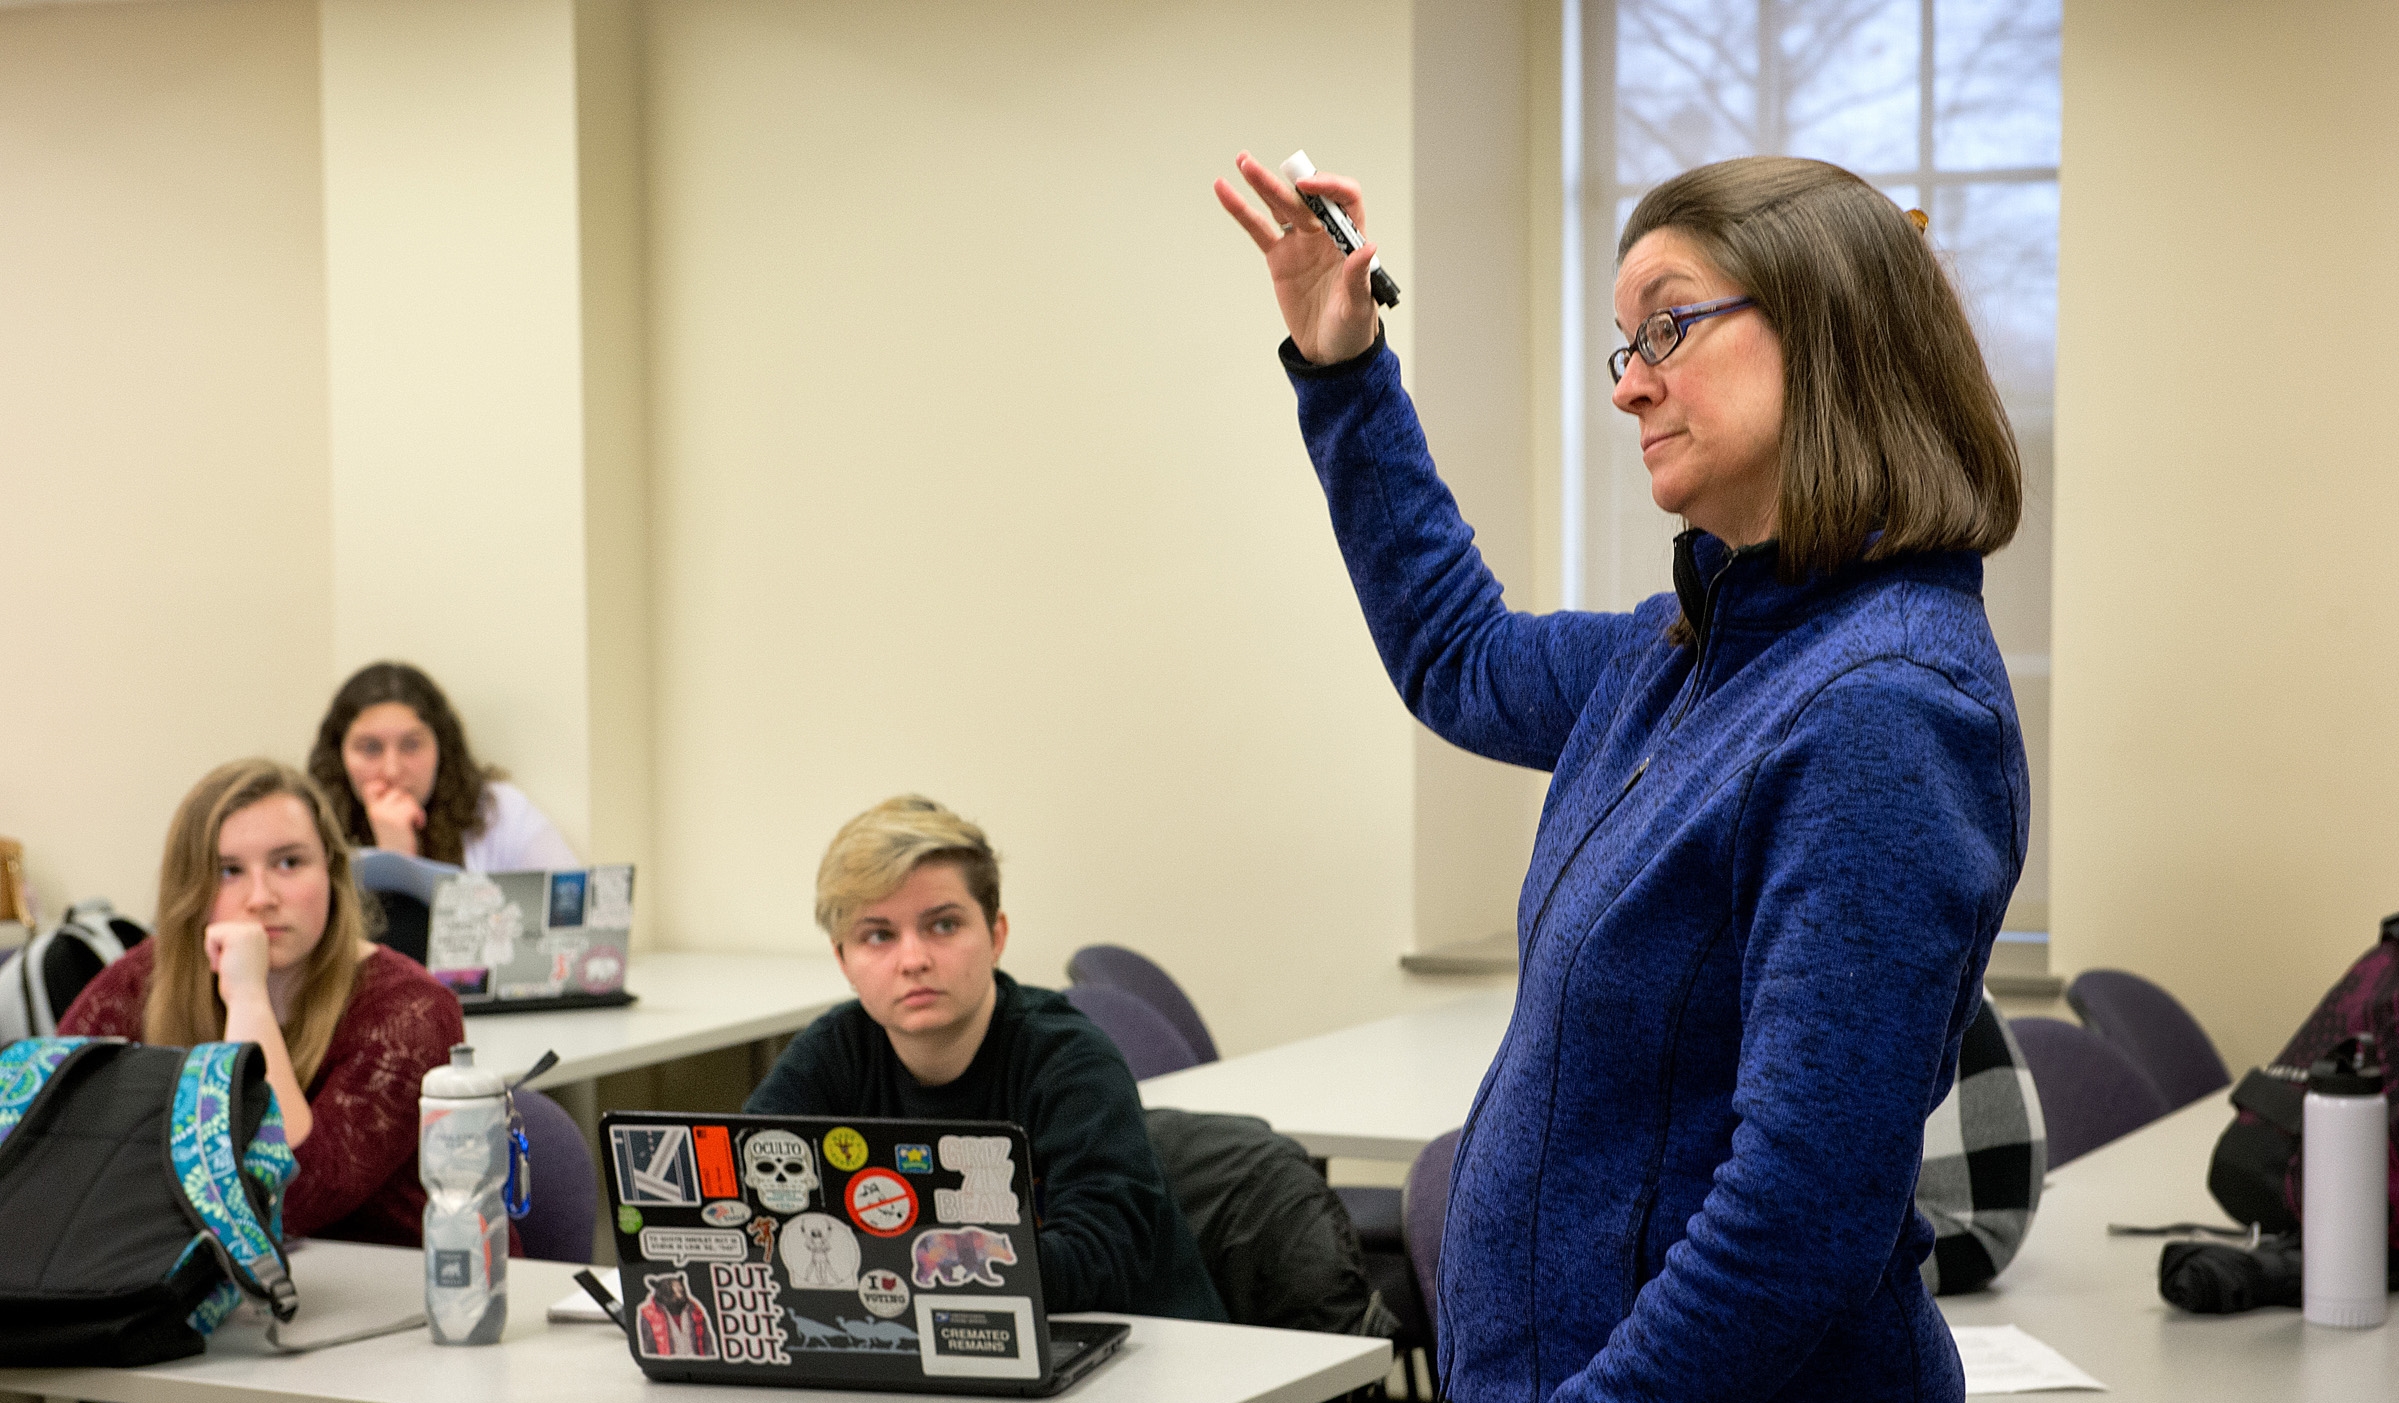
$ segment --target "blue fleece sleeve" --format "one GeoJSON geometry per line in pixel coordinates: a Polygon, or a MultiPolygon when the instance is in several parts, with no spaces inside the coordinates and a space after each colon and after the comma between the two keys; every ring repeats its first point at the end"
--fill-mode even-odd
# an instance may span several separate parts
{"type": "MultiPolygon", "coordinates": [[[[1877,660],[1847,672],[1815,697],[1752,777],[1736,841],[1735,923],[1744,943],[1741,1038],[1731,1153],[1699,1210],[1594,1362],[1556,1395],[1560,1400],[1743,1400],[1772,1396],[1799,1368],[1839,1316],[1863,1306],[1884,1283],[1910,1215],[1926,1117],[1943,1095],[2023,853],[2022,748],[2011,718],[1914,662],[1877,660]]],[[[1911,1262],[1899,1289],[1922,1290],[1911,1262]]]]}
{"type": "Polygon", "coordinates": [[[1553,770],[1575,724],[1614,663],[1645,642],[1631,615],[1580,613],[1533,615],[1509,611],[1500,585],[1485,565],[1453,497],[1437,474],[1394,354],[1379,341],[1371,354],[1335,367],[1310,367],[1286,347],[1285,362],[1297,390],[1302,434],[1328,499],[1332,523],[1373,638],[1403,702],[1428,728],[1455,745],[1489,758],[1543,770],[1553,770]]]}

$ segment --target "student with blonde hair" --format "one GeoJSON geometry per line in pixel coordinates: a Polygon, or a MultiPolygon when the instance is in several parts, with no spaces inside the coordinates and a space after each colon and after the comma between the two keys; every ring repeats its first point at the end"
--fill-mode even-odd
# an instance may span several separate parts
{"type": "Polygon", "coordinates": [[[417,1245],[425,1199],[417,1174],[417,1100],[421,1077],[465,1037],[456,999],[410,959],[370,942],[346,843],[322,791],[306,774],[270,759],[231,762],[211,772],[182,800],[170,827],[161,868],[157,932],[95,978],[59,1022],[61,1035],[118,1036],[175,1047],[213,1040],[257,1042],[300,1169],[285,1196],[283,1221],[288,1234],[417,1245]]]}
{"type": "Polygon", "coordinates": [[[996,855],[981,829],[928,798],[904,794],[859,814],[838,832],[819,866],[816,914],[858,999],[830,1011],[793,1039],[744,1109],[760,1113],[1012,1121],[1024,1128],[1030,1143],[1044,1301],[1053,1312],[1098,1309],[1223,1321],[1226,1313],[1151,1147],[1131,1073],[1114,1043],[1058,993],[1019,984],[996,967],[1008,939],[996,855]]]}

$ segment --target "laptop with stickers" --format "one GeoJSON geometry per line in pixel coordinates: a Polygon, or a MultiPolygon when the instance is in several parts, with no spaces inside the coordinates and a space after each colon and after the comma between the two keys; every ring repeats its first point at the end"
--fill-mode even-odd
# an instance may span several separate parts
{"type": "Polygon", "coordinates": [[[435,979],[453,990],[467,1014],[625,1005],[635,999],[624,987],[629,962],[634,868],[626,863],[571,870],[488,873],[460,872],[439,881],[429,905],[426,966],[435,979]]]}
{"type": "Polygon", "coordinates": [[[1036,1397],[1057,1393],[1109,1358],[1129,1333],[1124,1323],[1049,1321],[1043,1305],[1028,1143],[1020,1127],[999,1122],[613,1112],[602,1117],[603,1159],[616,1238],[629,1348],[644,1373],[657,1380],[1036,1397]]]}

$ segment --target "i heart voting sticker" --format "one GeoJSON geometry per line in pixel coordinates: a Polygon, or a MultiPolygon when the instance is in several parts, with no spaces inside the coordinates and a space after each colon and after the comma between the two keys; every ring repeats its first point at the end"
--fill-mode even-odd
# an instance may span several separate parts
{"type": "Polygon", "coordinates": [[[894,1172],[879,1167],[865,1170],[850,1178],[845,1195],[848,1214],[861,1229],[876,1236],[891,1237],[905,1232],[916,1220],[919,1210],[916,1190],[894,1172]]]}

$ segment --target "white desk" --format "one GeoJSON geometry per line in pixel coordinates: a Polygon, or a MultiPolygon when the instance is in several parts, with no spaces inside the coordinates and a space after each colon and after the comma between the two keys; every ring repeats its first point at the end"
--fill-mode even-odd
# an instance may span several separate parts
{"type": "Polygon", "coordinates": [[[1410,1161],[1425,1144],[1462,1124],[1507,1028],[1514,1001],[1513,989],[1485,992],[1419,1012],[1405,1014],[1154,1078],[1138,1084],[1145,1107],[1259,1116],[1318,1156],[1410,1161]]]}
{"type": "Polygon", "coordinates": [[[2106,1236],[2107,1223],[2228,1222],[2204,1188],[2209,1155],[2231,1113],[2227,1096],[2205,1098],[2052,1174],[2023,1250],[1985,1292],[1938,1300],[1951,1325],[2016,1325],[2052,1346],[2109,1387],[2111,1400],[2275,1400],[2279,1403],[2399,1398],[2399,1319],[2380,1329],[2359,1331],[2307,1326],[2296,1309],[2268,1308],[2231,1316],[2192,1316],[2167,1305],[2156,1291],[2161,1239],[2106,1236]]]}
{"type": "Polygon", "coordinates": [[[641,951],[634,955],[627,983],[638,999],[628,1007],[468,1015],[467,1038],[477,1049],[477,1064],[513,1075],[527,1070],[545,1050],[556,1050],[561,1061],[532,1085],[557,1087],[797,1030],[852,994],[828,948],[803,955],[747,955],[641,951]]]}
{"type": "MultiPolygon", "coordinates": [[[[573,1290],[571,1265],[521,1260],[509,1263],[511,1323],[500,1345],[480,1348],[436,1347],[423,1328],[303,1355],[279,1356],[266,1349],[259,1324],[230,1321],[201,1357],[138,1369],[0,1370],[0,1391],[121,1403],[535,1403],[873,1403],[919,1395],[762,1389],[650,1383],[633,1363],[621,1332],[607,1324],[546,1324],[546,1305],[573,1290]]],[[[1065,1396],[1100,1403],[1317,1403],[1382,1378],[1389,1365],[1389,1344],[1383,1340],[1140,1317],[1089,1316],[1129,1321],[1133,1333],[1117,1355],[1065,1396]]],[[[330,1312],[351,1326],[401,1316],[421,1302],[422,1258],[414,1251],[318,1241],[293,1254],[293,1270],[303,1304],[294,1332],[330,1312]]]]}

